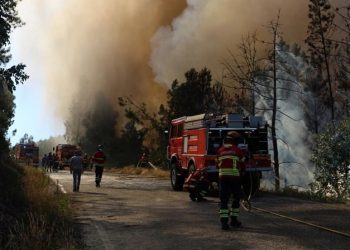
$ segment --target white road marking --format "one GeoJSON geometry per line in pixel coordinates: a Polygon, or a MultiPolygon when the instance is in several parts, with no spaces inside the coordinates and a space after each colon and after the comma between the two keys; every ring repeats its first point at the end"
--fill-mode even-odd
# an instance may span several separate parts
{"type": "Polygon", "coordinates": [[[115,249],[113,245],[109,239],[108,236],[107,232],[105,231],[103,227],[95,223],[93,223],[95,227],[96,228],[100,238],[102,240],[103,246],[104,246],[106,250],[110,250],[115,249]]]}

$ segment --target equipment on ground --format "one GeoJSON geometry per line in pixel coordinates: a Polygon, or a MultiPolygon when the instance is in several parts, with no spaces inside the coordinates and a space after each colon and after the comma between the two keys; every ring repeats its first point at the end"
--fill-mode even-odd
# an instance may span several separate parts
{"type": "Polygon", "coordinates": [[[169,144],[167,148],[167,155],[169,162],[170,175],[171,185],[174,190],[178,191],[183,189],[184,181],[188,175],[199,169],[206,169],[210,182],[218,182],[218,170],[216,166],[217,150],[222,144],[223,140],[229,132],[235,131],[240,134],[238,146],[245,154],[245,173],[241,173],[242,185],[246,194],[253,194],[260,188],[260,179],[262,175],[261,171],[271,171],[271,157],[268,152],[268,126],[261,116],[256,116],[244,117],[243,115],[234,113],[220,115],[208,114],[202,114],[182,117],[172,120],[169,135],[169,144]]]}

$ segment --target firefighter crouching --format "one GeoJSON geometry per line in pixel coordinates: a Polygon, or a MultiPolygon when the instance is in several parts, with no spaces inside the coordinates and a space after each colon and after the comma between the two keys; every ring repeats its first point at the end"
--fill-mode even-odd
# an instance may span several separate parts
{"type": "Polygon", "coordinates": [[[102,145],[98,145],[97,150],[93,156],[92,161],[95,167],[95,179],[96,187],[100,187],[101,179],[102,181],[102,176],[104,168],[104,164],[106,159],[105,154],[104,154],[102,145]]]}
{"type": "Polygon", "coordinates": [[[244,153],[237,146],[240,135],[238,132],[232,131],[227,133],[222,146],[218,149],[217,154],[217,162],[219,170],[220,206],[220,212],[219,210],[221,226],[223,230],[228,230],[229,228],[228,222],[230,217],[230,225],[233,227],[240,227],[242,223],[238,220],[240,201],[241,191],[240,172],[244,170],[244,153]],[[233,195],[233,200],[231,208],[228,207],[228,203],[230,199],[231,195],[233,195]]]}
{"type": "Polygon", "coordinates": [[[189,196],[192,201],[196,201],[200,202],[205,200],[204,195],[205,197],[208,193],[209,187],[211,183],[210,182],[208,178],[208,174],[206,170],[205,169],[201,169],[195,171],[189,175],[185,182],[185,188],[187,188],[189,192],[189,196]]]}

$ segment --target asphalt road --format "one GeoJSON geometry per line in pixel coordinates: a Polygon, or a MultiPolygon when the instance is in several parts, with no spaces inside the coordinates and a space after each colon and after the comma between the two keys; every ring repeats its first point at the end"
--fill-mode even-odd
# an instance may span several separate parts
{"type": "MultiPolygon", "coordinates": [[[[175,192],[171,190],[169,180],[160,179],[149,177],[123,176],[112,173],[104,173],[101,188],[96,188],[94,184],[94,172],[84,172],[79,193],[72,193],[72,177],[67,170],[50,174],[52,179],[59,182],[71,197],[75,211],[77,223],[81,224],[85,249],[222,249],[350,249],[350,238],[305,225],[256,210],[249,212],[241,209],[240,219],[243,224],[243,228],[226,231],[221,231],[218,215],[218,197],[209,197],[207,202],[191,202],[186,192],[175,192]]],[[[264,195],[254,199],[251,204],[256,207],[266,209],[312,223],[344,232],[350,235],[350,207],[345,205],[320,203],[269,195],[264,195]]]]}

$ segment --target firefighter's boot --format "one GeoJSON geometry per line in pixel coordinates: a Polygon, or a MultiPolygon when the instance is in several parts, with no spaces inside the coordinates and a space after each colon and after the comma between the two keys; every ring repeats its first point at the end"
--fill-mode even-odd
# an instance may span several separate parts
{"type": "Polygon", "coordinates": [[[231,218],[230,225],[232,227],[238,228],[242,226],[242,223],[238,220],[236,216],[232,216],[231,218]]]}
{"type": "Polygon", "coordinates": [[[220,219],[221,223],[221,229],[227,231],[225,230],[229,230],[230,229],[228,223],[228,218],[222,218],[220,219]]]}
{"type": "Polygon", "coordinates": [[[197,196],[196,195],[194,192],[190,192],[189,196],[192,201],[196,201],[197,196]]]}

